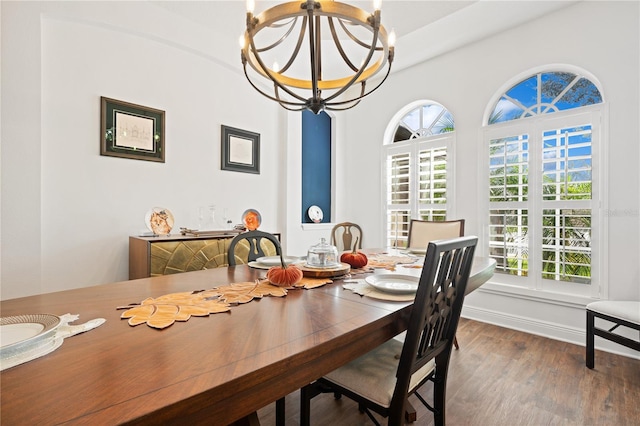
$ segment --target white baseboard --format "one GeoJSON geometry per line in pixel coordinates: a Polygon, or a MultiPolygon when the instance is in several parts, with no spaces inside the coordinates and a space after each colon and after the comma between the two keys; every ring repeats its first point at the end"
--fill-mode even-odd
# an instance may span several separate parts
{"type": "MultiPolygon", "coordinates": [[[[536,335],[582,346],[585,346],[585,329],[581,329],[543,321],[492,311],[470,306],[464,306],[461,317],[495,325],[536,335]]],[[[640,353],[597,336],[596,337],[595,345],[596,349],[640,360],[640,353]]]]}

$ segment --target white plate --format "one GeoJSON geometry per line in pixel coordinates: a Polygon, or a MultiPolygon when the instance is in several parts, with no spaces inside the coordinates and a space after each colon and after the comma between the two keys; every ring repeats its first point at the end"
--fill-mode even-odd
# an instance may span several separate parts
{"type": "MultiPolygon", "coordinates": [[[[264,256],[266,257],[261,257],[255,260],[258,263],[267,266],[281,266],[281,261],[280,256],[264,256]]],[[[292,264],[301,261],[299,257],[288,256],[284,256],[284,261],[286,265],[292,264]]]]}
{"type": "Polygon", "coordinates": [[[365,282],[366,282],[373,287],[383,292],[400,294],[417,292],[419,277],[415,276],[395,274],[378,274],[376,275],[371,275],[365,278],[365,282]]]}
{"type": "Polygon", "coordinates": [[[24,347],[19,348],[7,354],[3,354],[0,358],[0,370],[4,370],[45,355],[55,350],[62,345],[64,338],[55,338],[55,334],[49,337],[38,341],[24,347]]]}
{"type": "Polygon", "coordinates": [[[318,206],[317,205],[313,205],[308,208],[308,209],[307,213],[309,217],[314,223],[318,223],[322,222],[323,217],[323,213],[322,209],[318,206]]]}
{"type": "Polygon", "coordinates": [[[34,314],[0,318],[0,354],[4,356],[17,350],[25,347],[30,346],[34,343],[52,336],[54,331],[60,324],[60,317],[48,314],[34,314]]]}

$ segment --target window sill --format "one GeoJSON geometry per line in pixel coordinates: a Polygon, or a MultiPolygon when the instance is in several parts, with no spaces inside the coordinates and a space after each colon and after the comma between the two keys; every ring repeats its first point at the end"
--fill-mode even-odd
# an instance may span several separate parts
{"type": "Polygon", "coordinates": [[[478,289],[479,292],[534,301],[564,306],[579,308],[584,308],[587,304],[599,299],[590,298],[585,296],[537,290],[515,286],[492,282],[487,282],[478,289]]]}
{"type": "Polygon", "coordinates": [[[331,230],[335,224],[331,223],[302,223],[301,226],[302,230],[309,231],[314,230],[312,231],[327,230],[331,230]]]}

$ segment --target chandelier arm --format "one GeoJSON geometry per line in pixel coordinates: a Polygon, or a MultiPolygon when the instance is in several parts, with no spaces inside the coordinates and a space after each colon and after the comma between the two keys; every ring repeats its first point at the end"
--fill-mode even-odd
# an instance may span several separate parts
{"type": "MultiPolygon", "coordinates": [[[[335,98],[339,96],[351,87],[357,80],[367,67],[376,49],[371,47],[367,56],[362,65],[349,81],[349,82],[330,96],[325,99],[326,102],[328,102],[335,98]]],[[[377,40],[378,34],[378,28],[376,27],[373,33],[373,41],[377,40]]]]}
{"type": "Polygon", "coordinates": [[[328,17],[328,22],[331,32],[334,43],[337,48],[339,53],[343,60],[351,70],[355,72],[359,69],[351,62],[343,48],[337,35],[332,17],[328,17]]]}
{"type": "Polygon", "coordinates": [[[293,63],[297,56],[299,52],[304,39],[305,30],[306,26],[307,16],[304,16],[303,19],[300,31],[296,45],[294,50],[288,62],[278,72],[283,73],[287,71],[293,63]]]}
{"type": "Polygon", "coordinates": [[[291,22],[297,20],[297,17],[292,17],[290,21],[289,22],[277,23],[271,23],[269,26],[269,28],[280,28],[290,24],[291,22]]]}
{"type": "MultiPolygon", "coordinates": [[[[306,99],[302,97],[277,81],[273,76],[271,71],[266,66],[259,55],[255,54],[254,53],[254,57],[260,67],[266,76],[275,85],[279,87],[287,93],[292,97],[297,99],[302,102],[306,99]]],[[[255,46],[253,38],[251,37],[250,42],[251,51],[255,51],[255,46]]],[[[245,74],[249,79],[246,69],[246,64],[245,67],[245,74]]]]}
{"type": "MultiPolygon", "coordinates": [[[[281,44],[287,38],[294,28],[297,21],[297,17],[292,18],[290,27],[284,35],[279,39],[270,45],[259,49],[254,50],[258,53],[261,53],[270,50],[275,47],[281,44]]],[[[283,24],[279,25],[273,24],[272,27],[277,28],[285,26],[290,23],[286,23],[288,24],[283,24]]]]}
{"type": "Polygon", "coordinates": [[[352,105],[345,107],[338,108],[334,107],[325,107],[326,110],[333,111],[345,111],[350,109],[353,108],[359,104],[362,98],[358,99],[356,99],[351,102],[354,102],[353,105],[352,105]]]}
{"type": "Polygon", "coordinates": [[[277,102],[278,102],[280,106],[287,110],[292,111],[301,111],[307,108],[305,103],[297,103],[284,100],[281,99],[278,93],[278,85],[273,88],[277,98],[277,102]],[[296,107],[298,108],[293,108],[296,107]]]}
{"type": "MultiPolygon", "coordinates": [[[[353,34],[353,33],[348,30],[343,19],[341,19],[337,18],[342,28],[346,35],[348,35],[350,39],[362,47],[369,49],[373,48],[372,47],[371,45],[367,44],[354,35],[353,34]]],[[[375,50],[379,51],[384,49],[382,48],[384,47],[375,47],[375,50]]],[[[377,31],[377,26],[376,29],[377,31]]]]}
{"type": "Polygon", "coordinates": [[[334,102],[329,105],[329,109],[335,111],[341,111],[346,110],[352,108],[358,104],[363,98],[365,96],[366,82],[362,82],[361,87],[360,96],[347,100],[338,102],[334,102]],[[352,103],[354,104],[343,108],[337,106],[341,106],[346,104],[350,104],[352,103]]]}
{"type": "MultiPolygon", "coordinates": [[[[247,70],[245,65],[244,69],[244,73],[247,80],[254,89],[267,98],[273,101],[280,103],[280,104],[285,103],[297,106],[301,105],[305,105],[305,98],[299,96],[294,93],[293,96],[301,102],[287,101],[283,100],[278,97],[275,97],[267,93],[258,87],[252,80],[248,74],[247,70]]],[[[282,87],[275,83],[273,84],[276,88],[276,93],[278,87],[282,87]]],[[[285,89],[285,91],[290,92],[285,89]]]]}
{"type": "MultiPolygon", "coordinates": [[[[352,102],[357,99],[358,101],[369,95],[378,89],[385,81],[389,75],[390,73],[391,68],[391,64],[390,62],[386,73],[383,79],[372,89],[366,93],[362,94],[359,98],[355,98],[351,100],[342,101],[336,102],[334,102],[330,104],[331,106],[336,105],[340,105],[352,102]]],[[[330,109],[332,108],[328,108],[326,109],[330,109]]]]}

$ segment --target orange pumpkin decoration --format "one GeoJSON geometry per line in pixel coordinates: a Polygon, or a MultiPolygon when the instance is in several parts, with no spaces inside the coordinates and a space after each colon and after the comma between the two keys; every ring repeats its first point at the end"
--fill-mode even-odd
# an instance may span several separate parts
{"type": "Polygon", "coordinates": [[[352,267],[357,269],[365,266],[368,262],[367,256],[363,253],[356,250],[359,237],[356,237],[355,243],[352,252],[346,252],[341,255],[340,261],[348,264],[352,267]]]}
{"type": "Polygon", "coordinates": [[[300,282],[303,277],[303,271],[294,265],[287,266],[283,258],[282,254],[280,254],[281,266],[272,266],[267,272],[266,276],[271,284],[281,287],[291,287],[300,282]]]}

